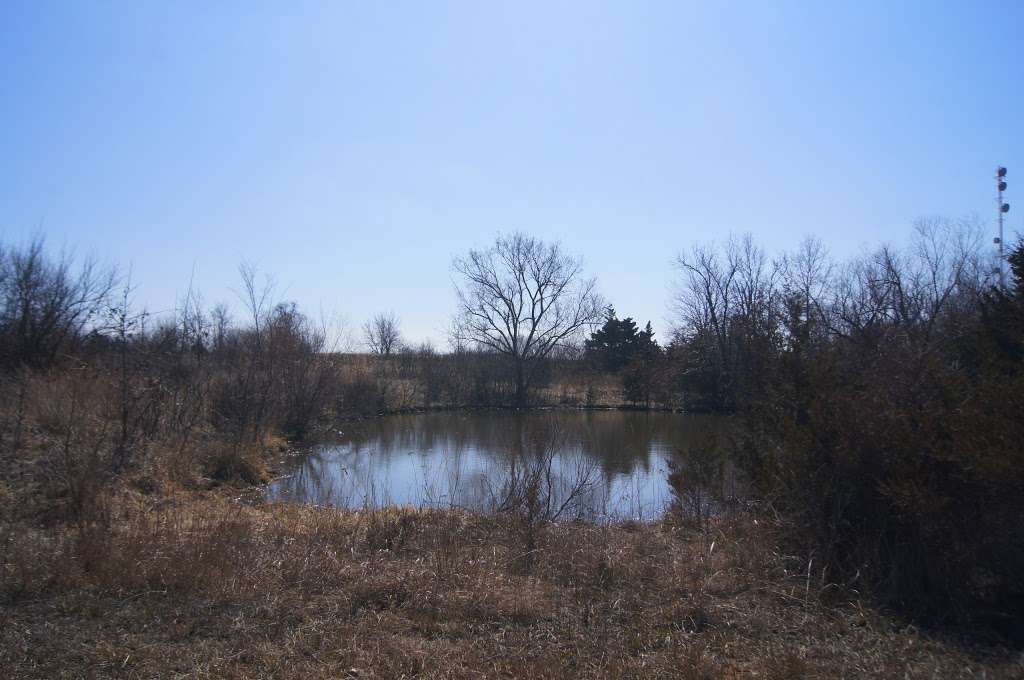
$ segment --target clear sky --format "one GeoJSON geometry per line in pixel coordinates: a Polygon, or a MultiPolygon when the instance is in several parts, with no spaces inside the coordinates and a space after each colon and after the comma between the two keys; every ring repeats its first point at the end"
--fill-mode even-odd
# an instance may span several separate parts
{"type": "Polygon", "coordinates": [[[411,339],[441,339],[453,306],[451,257],[514,229],[556,241],[580,255],[620,314],[651,321],[664,337],[673,255],[693,243],[748,230],[772,250],[792,247],[806,234],[819,235],[840,258],[879,242],[903,240],[916,216],[976,214],[994,223],[993,171],[997,162],[1009,167],[1010,227],[1024,231],[1024,2],[964,2],[417,2],[55,2],[0,2],[0,236],[9,243],[43,232],[53,247],[68,246],[132,268],[140,299],[156,310],[170,308],[194,275],[208,302],[230,301],[243,257],[275,275],[285,295],[308,309],[343,314],[355,326],[377,311],[394,309],[411,339]]]}

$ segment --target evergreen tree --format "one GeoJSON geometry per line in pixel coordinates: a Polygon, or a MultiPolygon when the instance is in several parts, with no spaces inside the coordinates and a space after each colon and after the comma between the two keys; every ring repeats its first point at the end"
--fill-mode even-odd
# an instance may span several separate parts
{"type": "Polygon", "coordinates": [[[601,369],[610,372],[618,372],[640,353],[643,344],[642,335],[638,330],[636,323],[630,316],[619,320],[613,307],[609,307],[606,313],[604,324],[593,333],[585,343],[586,355],[601,369]]]}
{"type": "Polygon", "coordinates": [[[659,354],[661,349],[654,337],[654,333],[650,321],[648,321],[643,331],[640,332],[638,338],[638,354],[645,359],[659,354]]]}
{"type": "Polygon", "coordinates": [[[654,337],[653,330],[649,321],[642,332],[638,333],[637,350],[623,371],[623,386],[626,399],[636,404],[642,404],[648,407],[655,398],[664,396],[665,381],[661,379],[665,375],[662,351],[654,337]]]}

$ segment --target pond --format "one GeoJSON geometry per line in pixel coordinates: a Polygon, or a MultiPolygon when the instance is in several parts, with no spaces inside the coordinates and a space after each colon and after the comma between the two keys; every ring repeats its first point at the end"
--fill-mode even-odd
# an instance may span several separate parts
{"type": "Polygon", "coordinates": [[[422,507],[457,507],[491,512],[519,502],[552,518],[649,519],[659,516],[673,499],[669,484],[670,462],[684,459],[721,428],[721,418],[661,412],[571,410],[507,411],[484,410],[388,416],[349,425],[334,438],[286,461],[285,476],[270,485],[266,494],[270,500],[356,508],[402,505],[422,507]]]}

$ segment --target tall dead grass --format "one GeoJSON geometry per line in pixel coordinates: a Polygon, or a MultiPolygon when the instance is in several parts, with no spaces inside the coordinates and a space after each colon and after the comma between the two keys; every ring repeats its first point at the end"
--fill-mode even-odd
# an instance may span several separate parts
{"type": "Polygon", "coordinates": [[[528,574],[515,567],[514,541],[501,539],[517,529],[502,516],[392,508],[361,512],[290,506],[247,506],[221,499],[163,504],[141,497],[122,506],[107,532],[5,529],[0,534],[2,625],[0,661],[10,677],[347,677],[370,678],[449,677],[686,677],[1019,677],[1022,662],[997,648],[965,648],[899,625],[859,603],[824,604],[782,555],[772,554],[772,527],[739,518],[712,521],[713,549],[691,529],[671,523],[601,526],[571,522],[552,524],[540,535],[533,569],[528,574]]]}

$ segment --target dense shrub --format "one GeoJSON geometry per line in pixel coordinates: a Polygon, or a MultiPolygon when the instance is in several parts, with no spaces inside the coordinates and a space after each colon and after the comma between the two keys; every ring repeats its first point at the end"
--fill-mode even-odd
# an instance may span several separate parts
{"type": "Polygon", "coordinates": [[[976,230],[937,222],[921,223],[914,242],[905,252],[884,248],[842,267],[831,262],[818,242],[807,241],[798,253],[771,262],[748,240],[730,242],[724,250],[698,249],[681,261],[686,276],[680,298],[682,330],[674,348],[690,401],[739,411],[745,424],[742,459],[762,496],[792,522],[794,543],[834,584],[869,585],[878,596],[930,618],[1011,623],[1024,612],[1024,533],[1018,519],[1024,515],[1024,371],[1016,349],[1024,335],[1017,320],[1024,309],[1024,248],[1017,248],[1014,284],[1008,290],[993,289],[976,230]]]}

